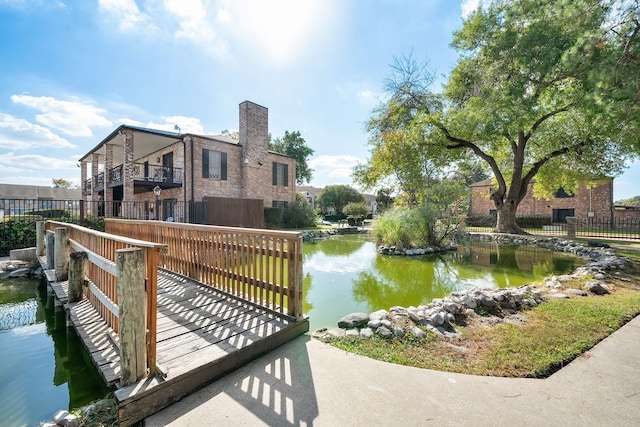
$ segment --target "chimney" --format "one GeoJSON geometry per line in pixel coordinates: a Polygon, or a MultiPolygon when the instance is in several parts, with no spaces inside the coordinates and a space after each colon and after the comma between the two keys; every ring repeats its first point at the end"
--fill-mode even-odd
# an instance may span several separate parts
{"type": "Polygon", "coordinates": [[[268,109],[249,101],[245,101],[240,104],[239,119],[239,140],[240,144],[243,148],[244,159],[248,159],[252,163],[257,163],[259,160],[266,161],[268,146],[268,109]]]}
{"type": "Polygon", "coordinates": [[[257,183],[262,182],[269,179],[269,174],[270,170],[267,164],[269,136],[268,131],[268,109],[264,107],[249,101],[243,101],[239,107],[239,142],[242,147],[242,197],[246,199],[249,198],[260,199],[264,198],[264,194],[260,194],[257,183]]]}

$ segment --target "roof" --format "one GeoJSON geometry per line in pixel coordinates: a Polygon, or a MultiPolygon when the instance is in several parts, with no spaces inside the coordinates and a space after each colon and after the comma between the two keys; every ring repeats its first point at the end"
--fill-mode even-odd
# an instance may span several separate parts
{"type": "Polygon", "coordinates": [[[487,179],[470,184],[470,187],[491,186],[492,184],[492,179],[494,178],[487,178],[487,179]]]}
{"type": "Polygon", "coordinates": [[[47,186],[24,185],[12,184],[0,184],[0,199],[36,200],[40,199],[51,200],[77,200],[81,199],[81,189],[73,189],[55,188],[47,186]]]}

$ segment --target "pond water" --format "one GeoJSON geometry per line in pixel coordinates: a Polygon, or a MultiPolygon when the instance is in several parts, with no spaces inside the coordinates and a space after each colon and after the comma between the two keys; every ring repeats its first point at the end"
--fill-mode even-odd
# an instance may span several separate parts
{"type": "Polygon", "coordinates": [[[381,255],[377,254],[374,242],[368,237],[360,235],[349,235],[304,244],[304,313],[309,316],[311,331],[323,327],[335,327],[340,318],[353,312],[370,312],[398,305],[406,307],[429,303],[433,298],[443,297],[454,291],[473,288],[492,288],[525,285],[554,274],[564,274],[572,271],[583,263],[579,258],[545,249],[531,246],[501,245],[491,242],[474,242],[470,247],[460,247],[457,251],[422,257],[408,257],[381,255]]]}
{"type": "MultiPolygon", "coordinates": [[[[445,296],[453,291],[476,287],[487,288],[517,286],[540,280],[549,275],[571,272],[582,263],[579,258],[529,246],[508,246],[487,242],[478,242],[449,253],[413,258],[377,255],[374,241],[365,236],[349,235],[304,244],[304,312],[309,316],[311,330],[327,326],[337,326],[337,321],[346,314],[358,311],[370,312],[379,309],[387,309],[395,305],[407,306],[425,304],[436,298],[445,296]]],[[[65,312],[53,305],[53,296],[48,296],[45,283],[36,280],[14,279],[0,282],[0,415],[0,426],[38,426],[40,421],[49,420],[58,409],[78,408],[106,395],[108,391],[92,364],[89,356],[74,331],[65,327],[65,312]]]]}
{"type": "Polygon", "coordinates": [[[53,296],[47,296],[46,284],[38,280],[28,279],[0,280],[0,415],[0,426],[38,426],[41,421],[49,421],[58,409],[78,408],[104,396],[109,392],[92,363],[80,340],[73,330],[65,327],[65,313],[60,307],[54,308],[53,296]]]}

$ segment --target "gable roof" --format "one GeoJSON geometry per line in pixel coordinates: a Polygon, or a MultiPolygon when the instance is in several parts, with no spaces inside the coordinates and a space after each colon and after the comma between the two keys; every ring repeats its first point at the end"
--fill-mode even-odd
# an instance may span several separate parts
{"type": "Polygon", "coordinates": [[[81,199],[81,189],[72,189],[56,188],[45,186],[10,184],[4,184],[0,183],[0,199],[36,200],[77,200],[81,199]]]}

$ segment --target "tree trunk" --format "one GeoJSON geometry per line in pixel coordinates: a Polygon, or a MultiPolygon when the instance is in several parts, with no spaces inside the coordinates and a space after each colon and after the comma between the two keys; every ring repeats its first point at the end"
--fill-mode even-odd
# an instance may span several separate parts
{"type": "Polygon", "coordinates": [[[499,206],[496,206],[497,214],[497,219],[496,226],[494,230],[495,233],[516,234],[529,234],[517,225],[515,220],[517,209],[517,204],[504,203],[499,206]]]}

